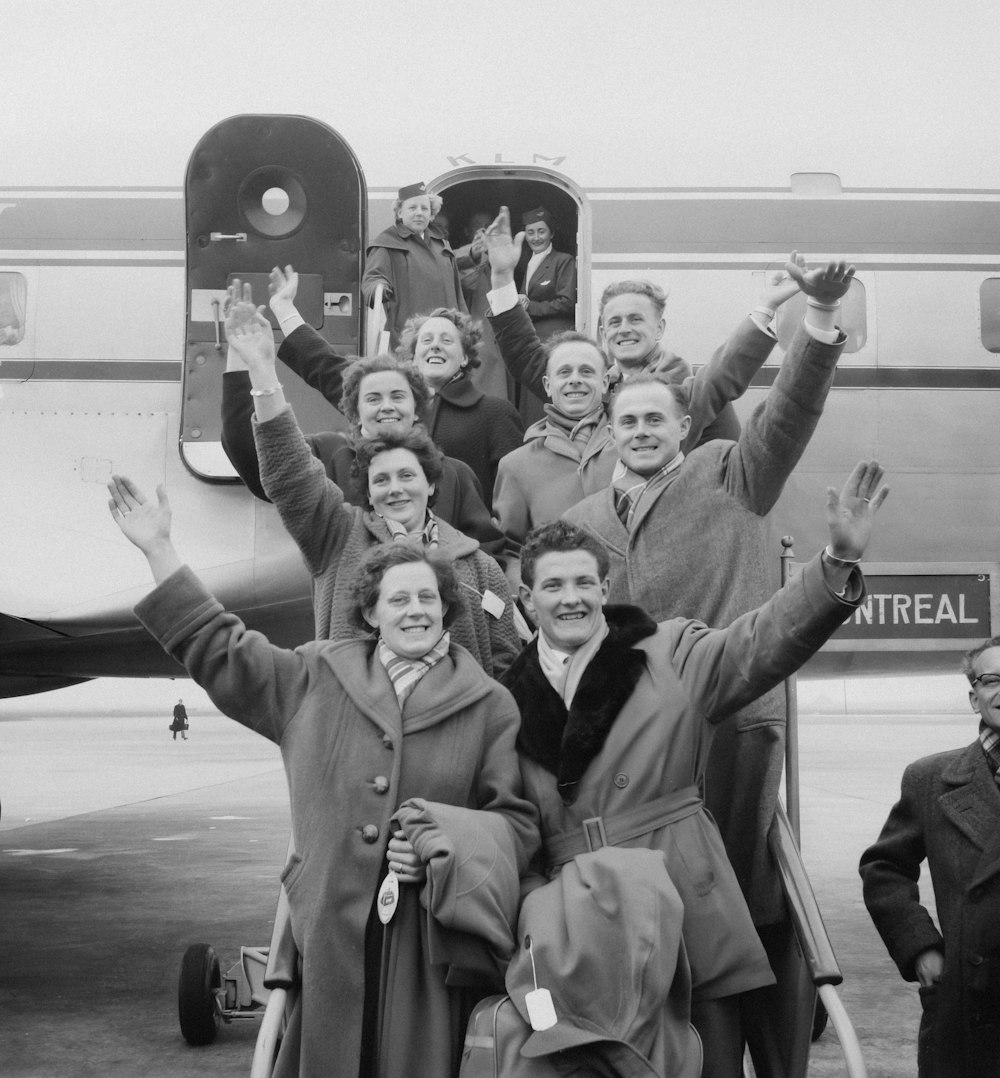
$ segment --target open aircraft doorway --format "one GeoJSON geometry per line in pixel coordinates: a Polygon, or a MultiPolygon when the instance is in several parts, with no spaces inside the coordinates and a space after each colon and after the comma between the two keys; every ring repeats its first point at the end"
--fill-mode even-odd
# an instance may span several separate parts
{"type": "MultiPolygon", "coordinates": [[[[581,189],[567,177],[539,166],[505,166],[469,166],[443,174],[428,184],[428,189],[444,198],[443,213],[447,218],[452,248],[457,248],[472,240],[468,230],[478,214],[489,214],[492,220],[501,205],[509,206],[514,234],[522,230],[522,214],[543,205],[552,216],[555,226],[554,249],[573,255],[577,263],[577,287],[576,328],[589,333],[590,299],[591,215],[588,202],[581,189]]],[[[525,246],[522,256],[521,272],[531,253],[525,246]]]]}
{"type": "MultiPolygon", "coordinates": [[[[296,304],[303,318],[343,354],[360,354],[363,348],[360,280],[363,267],[367,214],[367,191],[363,172],[350,146],[328,125],[304,116],[238,115],[219,122],[201,138],[190,158],[185,178],[186,224],[186,319],[184,389],[180,444],[184,464],[198,477],[217,481],[236,478],[221,444],[222,381],[226,358],[222,308],[228,284],[235,278],[251,283],[256,304],[266,304],[268,275],[273,266],[293,265],[300,277],[296,304]]],[[[289,370],[283,374],[285,393],[305,429],[344,429],[346,422],[289,370]]]]}

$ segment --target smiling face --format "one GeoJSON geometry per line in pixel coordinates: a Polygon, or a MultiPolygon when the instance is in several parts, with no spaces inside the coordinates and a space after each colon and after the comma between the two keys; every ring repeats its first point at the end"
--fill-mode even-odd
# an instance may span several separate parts
{"type": "Polygon", "coordinates": [[[423,233],[431,220],[431,205],[430,198],[425,195],[411,197],[402,202],[399,212],[399,221],[406,228],[415,233],[423,233]]]}
{"type": "Polygon", "coordinates": [[[414,363],[424,379],[436,390],[448,382],[469,362],[463,350],[460,330],[450,319],[438,316],[426,319],[420,327],[414,342],[414,363]]]}
{"type": "Polygon", "coordinates": [[[364,619],[378,631],[385,644],[398,655],[412,659],[425,656],[442,636],[444,610],[435,573],[427,562],[413,562],[388,567],[382,578],[375,607],[363,613],[364,619]]]}
{"type": "MultiPolygon", "coordinates": [[[[1000,732],[1000,684],[984,684],[978,680],[970,688],[969,697],[973,709],[991,729],[1000,732]]],[[[978,678],[985,675],[988,681],[992,675],[1000,678],[1000,647],[991,647],[978,654],[973,661],[973,676],[978,678]]]]}
{"type": "Polygon", "coordinates": [[[603,607],[607,600],[609,587],[607,579],[601,580],[597,560],[591,552],[583,549],[564,551],[550,551],[541,555],[535,562],[533,583],[530,589],[522,584],[520,588],[521,599],[547,641],[558,650],[572,653],[588,641],[603,625],[603,607]]]}
{"type": "Polygon", "coordinates": [[[657,382],[644,382],[637,384],[624,383],[613,401],[612,432],[620,460],[632,471],[641,476],[651,476],[677,455],[690,427],[690,417],[685,415],[668,387],[657,382]]]}
{"type": "Polygon", "coordinates": [[[593,411],[601,401],[608,385],[608,376],[602,356],[595,346],[583,341],[568,341],[556,346],[547,362],[547,372],[543,379],[544,388],[554,407],[570,418],[578,419],[593,411]]]}
{"type": "Polygon", "coordinates": [[[416,455],[408,449],[398,448],[376,454],[372,459],[368,471],[368,485],[369,499],[374,511],[385,518],[395,520],[411,533],[419,531],[425,525],[428,502],[434,488],[428,481],[416,455]]]}
{"type": "Polygon", "coordinates": [[[634,293],[628,293],[612,297],[605,306],[600,319],[605,347],[612,360],[625,369],[641,368],[649,355],[657,348],[665,327],[665,319],[660,315],[656,306],[648,296],[634,293]]]}
{"type": "Polygon", "coordinates": [[[525,229],[525,238],[532,252],[536,253],[545,250],[551,243],[554,233],[544,221],[530,223],[525,229]]]}
{"type": "Polygon", "coordinates": [[[361,432],[364,437],[375,437],[384,434],[401,434],[411,430],[416,418],[416,405],[412,391],[404,375],[397,371],[376,371],[363,376],[360,382],[357,409],[361,432]]]}

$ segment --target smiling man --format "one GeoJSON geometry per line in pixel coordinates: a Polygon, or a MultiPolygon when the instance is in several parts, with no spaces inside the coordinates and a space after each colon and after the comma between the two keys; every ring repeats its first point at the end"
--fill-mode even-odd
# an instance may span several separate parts
{"type": "MultiPolygon", "coordinates": [[[[521,599],[538,624],[538,634],[501,679],[517,701],[523,719],[517,743],[526,795],[539,809],[544,854],[527,888],[554,878],[569,860],[605,844],[661,850],[684,905],[683,936],[691,966],[693,1000],[692,1017],[705,1045],[705,1078],[740,1075],[739,994],[771,983],[774,979],[715,824],[705,810],[699,791],[713,735],[739,708],[799,667],[851,611],[863,591],[855,569],[870,535],[872,516],[887,495],[876,463],[858,464],[840,495],[829,491],[826,506],[831,545],[770,601],[721,630],[679,617],[659,622],[635,605],[609,605],[608,552],[592,534],[563,520],[545,525],[529,534],[523,547],[521,599]]],[[[551,925],[551,932],[574,940],[574,930],[551,925]]],[[[638,931],[625,934],[631,940],[645,938],[638,931]]]]}
{"type": "Polygon", "coordinates": [[[922,1012],[918,1041],[919,1078],[976,1078],[1000,1074],[1000,768],[1000,636],[995,636],[967,653],[961,667],[970,684],[969,697],[973,712],[979,716],[979,737],[968,746],[917,760],[905,769],[900,794],[877,841],[863,854],[860,864],[866,906],[904,980],[918,981],[922,1012]],[[929,867],[940,930],[920,899],[918,881],[924,859],[929,867]]]}

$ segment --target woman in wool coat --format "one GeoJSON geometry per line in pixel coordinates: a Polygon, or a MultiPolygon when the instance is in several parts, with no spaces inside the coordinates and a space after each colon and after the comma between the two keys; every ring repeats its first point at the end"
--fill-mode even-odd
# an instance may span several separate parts
{"type": "Polygon", "coordinates": [[[520,648],[506,579],[498,564],[479,549],[478,543],[436,517],[430,509],[441,472],[442,455],[423,429],[413,428],[403,435],[386,435],[358,442],[355,448],[356,481],[367,490],[368,510],[347,503],[343,490],[328,475],[322,463],[312,455],[276,380],[274,343],[268,322],[259,314],[233,332],[230,342],[247,364],[254,389],[254,431],[262,484],[303,556],[312,577],[316,639],[340,639],[357,634],[350,618],[352,587],[361,559],[374,544],[404,541],[430,547],[452,560],[469,602],[452,629],[455,640],[468,649],[489,675],[499,675],[512,661],[520,648]]]}
{"type": "Polygon", "coordinates": [[[146,555],[157,586],[135,609],[142,623],[226,714],[280,745],[288,780],[295,851],[282,873],[303,983],[276,1065],[275,1075],[335,1078],[440,1078],[457,1073],[468,1010],[497,983],[482,979],[488,958],[508,959],[514,937],[499,904],[489,896],[512,891],[536,843],[533,812],[522,798],[514,745],[519,716],[508,693],[489,678],[445,630],[463,602],[452,567],[407,544],[377,548],[359,568],[353,615],[378,633],[377,639],[312,642],[292,651],[276,647],[223,609],[181,561],[170,539],[170,511],[163,488],[151,502],[125,477],[112,478],[110,507],[120,529],[146,555]],[[448,932],[430,921],[422,900],[434,874],[418,853],[422,837],[398,821],[414,798],[429,799],[503,821],[474,831],[477,845],[495,842],[492,878],[477,881],[483,921],[462,933],[462,946],[449,946],[448,932]],[[384,928],[375,911],[392,879],[399,894],[394,915],[384,928]],[[470,966],[476,938],[486,954],[470,966]],[[508,939],[508,953],[494,953],[508,939]],[[451,989],[454,980],[472,988],[451,989]]]}

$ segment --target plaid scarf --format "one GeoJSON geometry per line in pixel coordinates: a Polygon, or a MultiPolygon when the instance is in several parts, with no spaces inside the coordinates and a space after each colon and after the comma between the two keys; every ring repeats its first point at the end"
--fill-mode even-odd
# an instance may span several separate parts
{"type": "Polygon", "coordinates": [[[411,659],[400,656],[387,646],[381,638],[378,643],[378,655],[389,676],[394,688],[401,712],[404,703],[424,675],[447,655],[450,647],[450,633],[446,631],[432,648],[423,657],[411,659]]]}
{"type": "Polygon", "coordinates": [[[989,727],[985,722],[981,722],[979,729],[979,739],[988,763],[994,775],[995,780],[1000,786],[1000,733],[989,727]]]}
{"type": "Polygon", "coordinates": [[[630,530],[641,498],[648,494],[653,494],[672,482],[684,459],[684,454],[680,451],[651,477],[644,477],[632,471],[620,460],[614,470],[611,484],[613,488],[616,512],[625,527],[630,530]]]}

